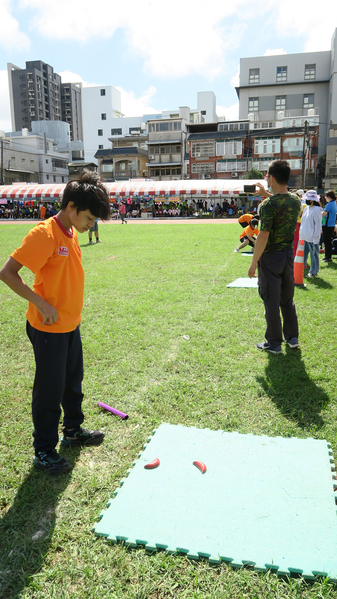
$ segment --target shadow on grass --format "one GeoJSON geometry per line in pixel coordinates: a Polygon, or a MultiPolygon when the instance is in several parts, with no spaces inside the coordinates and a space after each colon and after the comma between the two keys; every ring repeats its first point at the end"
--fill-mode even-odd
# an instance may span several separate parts
{"type": "Polygon", "coordinates": [[[257,380],[261,385],[264,391],[270,398],[277,407],[280,412],[287,418],[293,420],[297,425],[303,429],[313,427],[320,430],[324,425],[324,421],[321,415],[321,411],[326,407],[329,402],[329,398],[325,391],[309,378],[302,358],[300,349],[291,349],[287,347],[286,354],[279,356],[268,354],[268,363],[265,370],[265,377],[258,376],[257,380]]]}
{"type": "MultiPolygon", "coordinates": [[[[5,514],[0,522],[0,597],[4,599],[14,599],[24,596],[24,588],[29,585],[32,576],[38,572],[42,566],[50,544],[56,520],[56,509],[60,497],[71,481],[72,471],[52,478],[48,473],[37,471],[33,466],[19,488],[12,505],[5,514]]],[[[71,452],[67,451],[67,459],[73,467],[81,449],[73,448],[71,452]]]]}

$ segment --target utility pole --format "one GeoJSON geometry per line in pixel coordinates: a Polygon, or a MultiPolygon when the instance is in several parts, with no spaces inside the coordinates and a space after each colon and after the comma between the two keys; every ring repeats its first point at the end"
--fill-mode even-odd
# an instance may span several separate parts
{"type": "Polygon", "coordinates": [[[2,185],[4,184],[3,173],[4,170],[3,165],[3,160],[4,148],[3,139],[1,139],[1,158],[0,156],[1,165],[0,184],[2,185]]]}
{"type": "Polygon", "coordinates": [[[305,171],[306,151],[306,142],[308,131],[308,121],[306,120],[304,124],[304,135],[303,142],[302,161],[302,165],[301,184],[301,188],[304,189],[305,185],[305,171]]]}

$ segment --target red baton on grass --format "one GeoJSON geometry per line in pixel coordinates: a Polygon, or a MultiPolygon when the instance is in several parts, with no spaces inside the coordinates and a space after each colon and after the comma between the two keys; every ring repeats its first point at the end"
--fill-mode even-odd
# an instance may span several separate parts
{"type": "Polygon", "coordinates": [[[129,419],[128,418],[128,415],[109,406],[101,402],[98,402],[98,406],[109,411],[115,415],[120,417],[125,420],[129,419]]]}
{"type": "Polygon", "coordinates": [[[203,475],[207,470],[207,468],[205,464],[199,461],[194,461],[193,464],[194,465],[202,472],[203,475]]]}

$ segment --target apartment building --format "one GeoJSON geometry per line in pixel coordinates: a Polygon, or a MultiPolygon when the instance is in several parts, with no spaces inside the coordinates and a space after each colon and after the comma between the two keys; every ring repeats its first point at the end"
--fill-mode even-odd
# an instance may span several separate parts
{"type": "Polygon", "coordinates": [[[111,143],[112,147],[108,149],[101,149],[96,152],[95,157],[98,162],[98,173],[107,181],[118,181],[148,177],[147,160],[148,162],[148,152],[147,148],[148,136],[137,131],[133,131],[131,134],[124,136],[115,136],[108,139],[111,143]]]}
{"type": "Polygon", "coordinates": [[[327,142],[331,122],[337,124],[337,62],[335,58],[337,50],[337,28],[332,38],[330,51],[241,58],[240,63],[240,83],[237,89],[239,100],[239,119],[248,118],[253,121],[261,123],[274,122],[278,120],[297,121],[301,118],[308,120],[315,115],[319,117],[319,129],[318,152],[319,157],[326,153],[327,142]]]}
{"type": "Polygon", "coordinates": [[[81,88],[74,84],[62,84],[60,76],[54,72],[53,67],[41,61],[27,61],[25,70],[11,63],[7,63],[12,126],[12,131],[20,131],[24,129],[32,130],[32,122],[39,121],[59,121],[63,120],[70,124],[70,140],[83,140],[81,101],[81,88]]]}
{"type": "Polygon", "coordinates": [[[62,121],[68,123],[70,127],[70,140],[73,141],[83,140],[82,106],[82,91],[79,85],[72,83],[61,83],[60,89],[61,95],[61,117],[62,121]]]}
{"type": "Polygon", "coordinates": [[[253,167],[266,174],[270,161],[277,158],[289,160],[291,168],[291,177],[289,184],[293,187],[300,187],[302,183],[302,160],[304,160],[304,169],[306,186],[314,186],[316,182],[316,171],[318,156],[318,145],[319,131],[318,120],[316,116],[316,124],[311,124],[305,132],[304,126],[285,126],[284,121],[267,122],[265,128],[255,126],[261,124],[247,120],[242,120],[210,124],[188,125],[188,134],[187,139],[190,155],[190,179],[216,178],[243,178],[253,167]]]}
{"type": "Polygon", "coordinates": [[[48,139],[44,134],[36,135],[29,133],[26,128],[21,132],[14,132],[4,135],[0,138],[3,146],[3,159],[4,184],[10,184],[16,182],[32,182],[44,184],[63,183],[67,183],[69,174],[68,165],[68,153],[63,153],[56,151],[56,145],[52,139],[48,139]]]}

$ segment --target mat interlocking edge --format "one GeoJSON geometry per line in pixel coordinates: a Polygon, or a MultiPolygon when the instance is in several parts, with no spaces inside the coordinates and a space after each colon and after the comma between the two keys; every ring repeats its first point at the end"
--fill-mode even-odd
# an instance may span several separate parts
{"type": "Polygon", "coordinates": [[[258,286],[258,279],[257,277],[251,278],[246,277],[248,278],[239,278],[235,280],[235,281],[231,283],[226,285],[226,287],[230,287],[249,288],[257,288],[258,286]]]}
{"type": "Polygon", "coordinates": [[[132,547],[143,546],[148,550],[166,549],[169,553],[180,553],[194,559],[205,557],[212,563],[227,562],[236,567],[251,565],[258,571],[275,570],[280,575],[289,575],[294,572],[313,580],[317,575],[329,577],[331,581],[337,581],[337,529],[335,479],[332,453],[328,442],[320,440],[258,436],[166,424],[162,424],[154,433],[115,495],[101,515],[101,521],[94,526],[95,535],[107,537],[112,542],[123,541],[132,547]],[[143,467],[157,457],[161,462],[157,469],[148,470],[143,467]],[[207,472],[203,474],[193,464],[197,459],[207,466],[207,472]]]}

